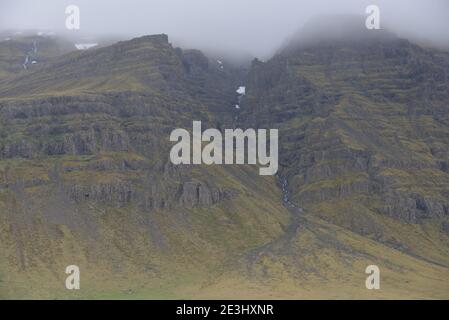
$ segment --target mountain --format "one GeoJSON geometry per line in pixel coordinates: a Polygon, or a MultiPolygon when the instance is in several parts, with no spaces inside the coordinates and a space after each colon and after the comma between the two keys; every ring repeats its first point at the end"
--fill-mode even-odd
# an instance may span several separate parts
{"type": "Polygon", "coordinates": [[[93,49],[54,55],[34,67],[0,77],[0,255],[0,298],[410,298],[447,298],[449,268],[448,169],[448,53],[420,47],[391,35],[355,41],[345,39],[325,40],[304,46],[294,39],[267,62],[254,61],[248,71],[207,57],[199,51],[173,48],[166,35],[152,35],[93,49]],[[262,177],[255,166],[173,166],[169,160],[170,132],[176,128],[191,128],[193,120],[202,120],[204,128],[280,128],[280,171],[277,177],[262,177]],[[81,272],[81,291],[68,291],[64,287],[66,265],[79,265],[81,272]],[[372,291],[365,289],[365,267],[374,264],[380,266],[382,291],[372,291]],[[246,85],[246,95],[239,97],[235,89],[246,85]]]}
{"type": "Polygon", "coordinates": [[[42,63],[47,61],[53,58],[64,54],[74,50],[74,46],[70,41],[52,34],[45,34],[42,32],[10,32],[0,32],[0,79],[16,75],[27,70],[34,69],[42,63]]]}
{"type": "MultiPolygon", "coordinates": [[[[285,186],[292,204],[303,209],[305,216],[319,217],[327,222],[423,261],[448,268],[449,174],[448,168],[449,144],[449,111],[447,103],[449,96],[449,53],[423,48],[381,31],[379,35],[366,38],[355,37],[315,39],[312,44],[307,36],[303,42],[292,42],[268,62],[254,61],[247,80],[247,95],[241,105],[240,126],[279,128],[281,175],[288,182],[285,186]]],[[[270,259],[279,260],[279,253],[266,252],[270,259]]]]}
{"type": "Polygon", "coordinates": [[[288,222],[288,213],[277,200],[282,197],[274,178],[259,179],[258,170],[248,167],[174,167],[169,160],[169,133],[177,127],[192,127],[192,118],[216,127],[229,118],[223,110],[233,110],[237,94],[232,85],[238,74],[210,61],[198,51],[172,48],[165,34],[145,37],[90,51],[69,53],[26,73],[2,80],[0,165],[1,214],[1,253],[1,296],[6,297],[70,297],[58,278],[58,272],[65,278],[64,270],[67,265],[76,263],[85,273],[86,288],[82,296],[123,295],[123,292],[143,290],[149,295],[162,296],[173,289],[171,283],[184,277],[205,281],[220,272],[224,261],[281,234],[282,226],[288,222]],[[30,283],[35,290],[29,290],[24,283],[30,283]]]}

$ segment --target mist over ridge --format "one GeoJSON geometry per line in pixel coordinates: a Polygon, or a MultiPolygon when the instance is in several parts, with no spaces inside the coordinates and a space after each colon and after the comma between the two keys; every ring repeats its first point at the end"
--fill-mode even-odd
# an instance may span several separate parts
{"type": "Polygon", "coordinates": [[[315,1],[275,0],[247,1],[230,0],[226,1],[212,1],[201,0],[183,1],[179,0],[165,1],[156,0],[148,1],[131,0],[126,2],[126,7],[121,1],[53,0],[34,1],[28,0],[5,0],[0,3],[0,30],[16,29],[33,30],[49,30],[74,36],[112,36],[124,40],[143,35],[164,33],[169,35],[170,40],[174,45],[186,48],[196,48],[206,52],[221,53],[225,55],[252,56],[264,59],[271,57],[287,39],[293,35],[310,20],[318,16],[332,16],[344,14],[364,16],[367,5],[375,4],[381,8],[381,27],[390,29],[399,36],[441,47],[447,47],[449,36],[445,31],[449,29],[449,2],[442,0],[421,1],[415,0],[409,1],[399,0],[389,1],[347,0],[339,1],[319,0],[315,1]],[[81,11],[81,30],[73,32],[65,31],[65,8],[69,5],[78,5],[81,11]]]}

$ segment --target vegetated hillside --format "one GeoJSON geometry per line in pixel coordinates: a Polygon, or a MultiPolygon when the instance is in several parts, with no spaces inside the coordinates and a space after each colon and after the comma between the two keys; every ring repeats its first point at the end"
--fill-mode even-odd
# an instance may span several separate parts
{"type": "Polygon", "coordinates": [[[176,128],[191,128],[193,120],[202,120],[206,126],[216,127],[231,118],[236,98],[233,72],[211,62],[198,51],[182,51],[171,47],[165,35],[145,37],[98,50],[69,54],[40,68],[7,81],[5,98],[1,102],[0,184],[1,206],[1,293],[2,297],[70,297],[72,293],[61,286],[66,265],[78,264],[83,272],[83,291],[80,296],[103,296],[144,290],[148,296],[162,297],[165,291],[172,293],[173,285],[183,286],[196,276],[205,281],[222,270],[223,266],[247,249],[257,247],[282,233],[282,226],[288,223],[288,213],[279,200],[281,195],[274,178],[259,178],[257,168],[240,167],[175,167],[169,162],[170,132],[176,128]],[[132,78],[140,86],[127,87],[126,79],[132,78]],[[98,78],[112,81],[100,88],[98,78]],[[72,81],[76,78],[83,82],[79,87],[72,81]]]}
{"type": "Polygon", "coordinates": [[[27,70],[32,70],[47,62],[53,58],[75,50],[74,44],[69,41],[57,36],[40,33],[32,33],[28,32],[24,33],[11,31],[0,33],[0,82],[9,76],[13,76],[24,72],[27,70]]]}
{"type": "MultiPolygon", "coordinates": [[[[398,187],[403,173],[388,180],[377,179],[369,157],[384,145],[380,128],[371,129],[370,135],[362,139],[366,124],[347,117],[360,109],[359,117],[372,113],[393,140],[401,129],[410,134],[410,125],[406,120],[390,125],[391,106],[406,108],[406,104],[389,95],[390,85],[408,86],[408,73],[399,78],[391,69],[391,62],[378,57],[385,50],[397,50],[395,42],[388,42],[365,58],[366,66],[378,73],[353,81],[358,56],[366,54],[364,46],[318,47],[281,54],[266,63],[255,62],[248,76],[247,86],[248,94],[242,101],[241,114],[236,114],[236,88],[242,84],[242,71],[210,60],[199,51],[174,49],[163,34],[121,42],[111,46],[57,57],[37,68],[0,81],[0,254],[0,298],[161,298],[224,297],[235,298],[268,297],[336,298],[447,297],[448,254],[444,215],[428,214],[432,217],[425,220],[418,214],[408,216],[416,219],[400,219],[403,215],[392,206],[390,212],[379,211],[377,205],[388,200],[383,194],[385,186],[407,197],[409,185],[398,187]],[[190,128],[193,120],[202,120],[205,127],[230,128],[236,118],[243,125],[253,127],[280,128],[282,172],[280,178],[259,176],[257,168],[249,166],[173,166],[169,160],[169,134],[175,128],[190,128]],[[365,289],[365,269],[368,264],[378,264],[382,271],[382,291],[374,292],[365,289]],[[81,266],[81,291],[69,291],[64,288],[65,267],[72,264],[81,266]],[[389,85],[376,90],[368,84],[379,85],[384,82],[389,85]],[[377,109],[368,108],[375,100],[377,109]]],[[[419,48],[398,40],[424,56],[441,57],[433,63],[440,67],[445,54],[419,48]]],[[[427,184],[412,180],[413,188],[425,188],[427,184]]],[[[428,130],[437,130],[439,139],[445,135],[429,123],[428,130]]],[[[420,146],[418,137],[410,136],[410,140],[420,146]]],[[[410,151],[419,154],[419,149],[409,147],[410,151]]]]}
{"type": "MultiPolygon", "coordinates": [[[[281,175],[288,181],[286,188],[294,205],[302,208],[306,217],[317,217],[410,256],[445,268],[444,274],[448,275],[449,258],[449,173],[448,169],[449,149],[449,53],[420,47],[379,30],[379,34],[366,38],[356,36],[330,39],[326,37],[291,43],[268,62],[254,61],[247,82],[247,95],[242,104],[240,120],[242,126],[280,128],[281,175]]],[[[447,280],[440,278],[447,288],[447,280]]],[[[273,259],[278,261],[279,253],[273,259]]]]}

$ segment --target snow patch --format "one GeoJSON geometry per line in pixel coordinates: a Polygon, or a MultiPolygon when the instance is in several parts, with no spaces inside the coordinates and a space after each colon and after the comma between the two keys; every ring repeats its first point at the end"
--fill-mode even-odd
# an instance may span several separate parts
{"type": "Polygon", "coordinates": [[[245,95],[246,93],[246,87],[244,86],[240,86],[237,90],[236,92],[240,95],[245,95]]]}
{"type": "Polygon", "coordinates": [[[88,43],[84,44],[75,44],[75,47],[79,50],[87,50],[94,47],[98,46],[98,43],[88,43]]]}
{"type": "Polygon", "coordinates": [[[39,31],[38,33],[37,31],[37,36],[43,37],[47,36],[50,37],[55,35],[56,33],[52,31],[51,32],[47,32],[39,31]]]}

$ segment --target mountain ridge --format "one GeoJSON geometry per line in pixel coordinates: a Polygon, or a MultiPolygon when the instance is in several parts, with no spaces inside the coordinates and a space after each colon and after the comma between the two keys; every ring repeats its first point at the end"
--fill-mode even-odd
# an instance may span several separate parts
{"type": "Polygon", "coordinates": [[[247,75],[228,66],[224,70],[197,50],[183,50],[172,47],[164,34],[136,39],[81,53],[69,53],[23,75],[0,81],[0,251],[7,259],[0,262],[0,297],[126,298],[247,297],[357,298],[447,297],[449,256],[445,194],[449,188],[447,168],[448,144],[447,75],[442,67],[449,59],[443,52],[424,49],[400,39],[348,46],[334,43],[282,52],[266,62],[254,61],[247,75]],[[260,177],[253,166],[173,166],[169,160],[169,133],[175,128],[190,128],[192,120],[201,120],[209,127],[276,128],[280,130],[280,177],[260,177]],[[62,286],[65,267],[76,262],[81,266],[84,285],[81,293],[69,293],[62,286]],[[370,264],[379,264],[384,275],[381,292],[368,292],[365,287],[365,267],[370,264]],[[235,90],[245,84],[246,95],[240,98],[235,90]],[[22,286],[27,280],[35,290],[22,286]],[[133,87],[123,81],[132,77],[133,87]],[[239,98],[240,109],[234,107],[239,98]]]}

